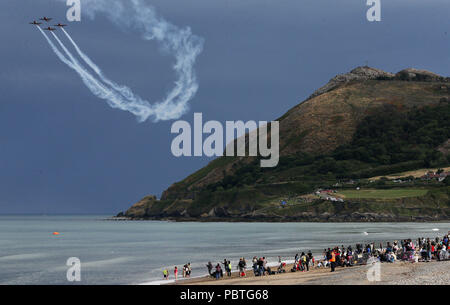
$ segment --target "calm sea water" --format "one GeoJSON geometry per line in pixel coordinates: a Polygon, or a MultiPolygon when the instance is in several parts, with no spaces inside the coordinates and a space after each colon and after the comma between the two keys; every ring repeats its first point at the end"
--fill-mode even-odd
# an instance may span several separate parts
{"type": "Polygon", "coordinates": [[[359,242],[382,241],[414,237],[432,237],[446,233],[450,228],[450,223],[268,223],[182,223],[151,221],[105,221],[106,216],[0,216],[0,284],[70,284],[66,278],[67,269],[66,262],[69,257],[78,257],[81,261],[81,284],[136,284],[161,280],[163,268],[167,267],[171,272],[176,264],[180,268],[189,261],[193,267],[193,276],[200,276],[206,273],[205,265],[208,261],[219,262],[226,258],[235,261],[243,255],[249,262],[253,256],[265,256],[276,262],[278,254],[287,259],[292,259],[296,252],[312,249],[314,254],[320,255],[324,247],[353,244],[359,242]],[[57,237],[51,234],[55,231],[61,232],[57,237]]]}

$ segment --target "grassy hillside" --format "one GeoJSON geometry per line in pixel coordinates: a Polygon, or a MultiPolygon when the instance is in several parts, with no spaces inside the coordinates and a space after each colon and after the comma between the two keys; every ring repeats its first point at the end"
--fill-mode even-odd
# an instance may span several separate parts
{"type": "Polygon", "coordinates": [[[260,168],[258,158],[240,157],[221,157],[166,190],[160,200],[148,196],[124,214],[129,217],[142,218],[162,218],[215,220],[219,219],[284,221],[293,220],[389,220],[422,219],[448,219],[450,213],[449,178],[442,182],[411,181],[400,186],[385,179],[373,183],[367,178],[433,167],[450,166],[450,157],[443,145],[450,139],[450,80],[438,77],[431,79],[416,77],[409,79],[402,76],[394,77],[379,70],[359,70],[355,73],[345,74],[335,82],[322,88],[309,99],[293,108],[280,118],[280,161],[276,168],[260,168]],[[331,202],[312,194],[317,188],[335,188],[342,196],[345,202],[331,202]],[[281,209],[280,201],[288,202],[281,209]],[[354,190],[356,186],[362,188],[358,193],[354,190]],[[353,179],[352,185],[345,182],[353,179]],[[352,80],[342,82],[342,78],[352,80]]]}
{"type": "Polygon", "coordinates": [[[428,193],[428,189],[424,188],[400,188],[396,189],[368,189],[358,190],[354,189],[350,190],[343,190],[338,192],[337,195],[345,199],[361,199],[359,198],[368,199],[392,199],[414,197],[422,197],[428,193]]]}

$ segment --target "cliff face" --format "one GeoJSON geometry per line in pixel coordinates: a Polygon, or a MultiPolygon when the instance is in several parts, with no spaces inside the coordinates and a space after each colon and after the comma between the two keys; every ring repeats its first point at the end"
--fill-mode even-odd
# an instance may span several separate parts
{"type": "MultiPolygon", "coordinates": [[[[450,78],[446,78],[430,72],[416,69],[405,69],[395,74],[368,67],[359,67],[347,73],[335,77],[315,92],[305,101],[292,108],[278,120],[280,124],[280,157],[293,158],[299,154],[309,154],[313,156],[329,154],[341,146],[351,142],[359,124],[367,117],[388,107],[393,108],[401,112],[406,112],[417,107],[423,107],[427,105],[437,105],[448,100],[450,95],[450,78]]],[[[222,183],[226,178],[247,167],[254,162],[255,158],[243,157],[223,157],[213,160],[210,164],[170,187],[162,194],[160,202],[153,197],[147,197],[130,208],[125,214],[130,217],[143,217],[152,215],[180,217],[190,217],[194,214],[212,217],[223,217],[233,213],[251,217],[258,209],[259,202],[265,202],[270,195],[259,196],[252,192],[247,195],[251,198],[233,207],[233,202],[239,199],[242,194],[234,198],[218,198],[212,197],[199,199],[199,193],[213,184],[222,183]]],[[[287,171],[282,178],[276,176],[271,183],[284,183],[295,179],[287,171]]],[[[251,181],[254,188],[268,181],[251,181]]],[[[447,149],[447,145],[443,143],[441,149],[447,149]]],[[[275,192],[272,196],[282,196],[275,192]]]]}

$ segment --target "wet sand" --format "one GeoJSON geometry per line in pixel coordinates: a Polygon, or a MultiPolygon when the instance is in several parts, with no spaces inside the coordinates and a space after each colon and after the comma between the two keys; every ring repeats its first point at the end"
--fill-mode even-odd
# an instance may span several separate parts
{"type": "Polygon", "coordinates": [[[218,280],[208,277],[191,279],[179,281],[174,284],[187,285],[301,285],[384,285],[418,285],[422,284],[433,285],[450,285],[450,261],[443,262],[429,262],[409,263],[405,262],[387,263],[382,263],[380,269],[380,281],[376,282],[370,282],[367,278],[367,273],[369,269],[367,265],[348,267],[337,267],[335,272],[331,273],[329,268],[313,268],[308,272],[290,272],[291,265],[286,267],[287,273],[259,277],[255,277],[252,271],[247,272],[247,277],[242,278],[238,277],[238,273],[234,272],[231,277],[225,277],[218,280]]]}

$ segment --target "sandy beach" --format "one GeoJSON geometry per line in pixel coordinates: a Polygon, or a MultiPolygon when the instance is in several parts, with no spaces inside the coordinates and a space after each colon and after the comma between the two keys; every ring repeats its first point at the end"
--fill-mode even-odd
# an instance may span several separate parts
{"type": "MultiPolygon", "coordinates": [[[[308,272],[291,272],[287,271],[286,273],[260,277],[255,277],[251,271],[247,272],[247,277],[243,278],[239,278],[237,272],[234,272],[231,277],[225,277],[218,280],[208,277],[190,279],[179,281],[173,284],[180,285],[425,285],[450,285],[450,261],[446,261],[440,262],[435,261],[426,263],[428,262],[411,263],[407,262],[385,263],[381,264],[380,272],[381,276],[379,282],[370,282],[367,278],[367,274],[369,266],[365,265],[350,267],[338,268],[332,273],[329,268],[313,268],[308,272]]],[[[291,264],[285,268],[290,271],[291,264]]]]}

